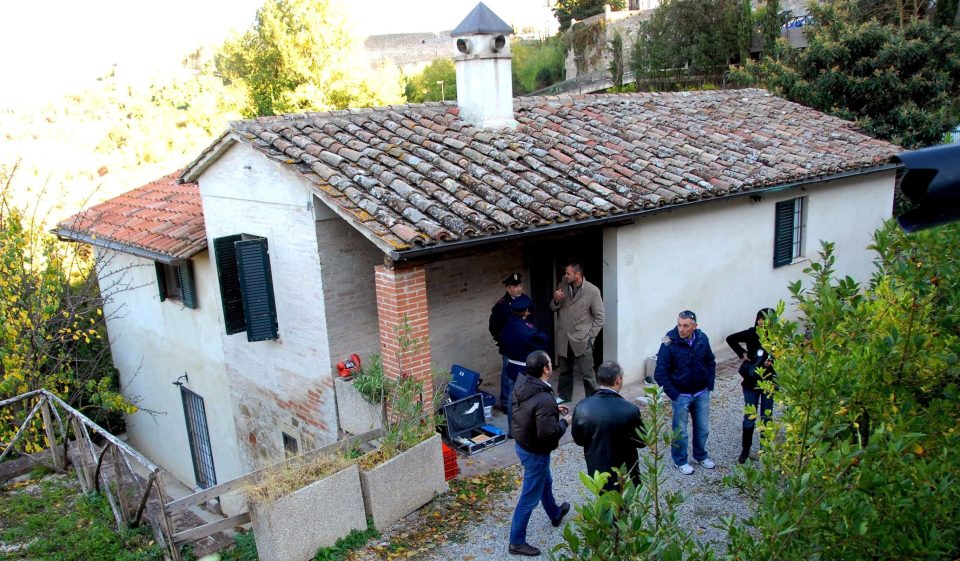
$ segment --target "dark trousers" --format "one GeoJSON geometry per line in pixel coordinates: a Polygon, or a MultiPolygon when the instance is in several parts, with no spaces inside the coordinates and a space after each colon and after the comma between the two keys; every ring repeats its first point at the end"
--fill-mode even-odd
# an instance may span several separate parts
{"type": "Polygon", "coordinates": [[[558,357],[558,393],[560,398],[565,401],[572,401],[574,378],[577,374],[582,377],[586,397],[593,395],[597,389],[596,375],[593,366],[593,345],[589,343],[583,355],[576,356],[568,342],[566,357],[558,357]]]}
{"type": "Polygon", "coordinates": [[[743,388],[745,406],[753,406],[755,410],[755,414],[744,414],[742,429],[751,429],[755,427],[758,416],[764,424],[771,419],[773,407],[773,398],[758,388],[754,389],[743,388]]]}

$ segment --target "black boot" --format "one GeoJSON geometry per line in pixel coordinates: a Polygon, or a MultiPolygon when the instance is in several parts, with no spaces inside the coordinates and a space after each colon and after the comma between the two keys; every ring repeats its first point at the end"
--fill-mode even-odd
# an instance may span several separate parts
{"type": "Polygon", "coordinates": [[[742,428],[742,450],[737,462],[740,464],[744,464],[748,458],[752,444],[755,428],[742,428]]]}

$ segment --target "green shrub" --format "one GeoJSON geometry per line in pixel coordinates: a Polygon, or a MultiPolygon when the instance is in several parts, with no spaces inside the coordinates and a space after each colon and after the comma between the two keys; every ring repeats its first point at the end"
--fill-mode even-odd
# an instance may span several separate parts
{"type": "Polygon", "coordinates": [[[514,95],[521,95],[545,88],[553,84],[564,80],[565,71],[564,66],[565,50],[562,41],[557,37],[551,37],[544,40],[515,42],[511,46],[514,95]]]}
{"type": "Polygon", "coordinates": [[[669,461],[669,451],[672,438],[670,431],[670,409],[657,388],[647,388],[646,393],[649,398],[649,415],[644,416],[646,433],[641,435],[647,446],[647,452],[643,454],[639,486],[616,468],[622,491],[605,491],[603,487],[611,475],[597,472],[592,476],[581,473],[580,478],[592,498],[576,508],[577,515],[564,527],[563,541],[551,550],[550,558],[557,561],[594,560],[615,561],[633,561],[638,559],[681,560],[711,560],[715,557],[710,550],[696,543],[689,529],[682,526],[677,516],[678,510],[684,499],[680,492],[664,490],[665,460],[669,461]]]}
{"type": "Polygon", "coordinates": [[[390,393],[390,381],[385,378],[383,368],[382,359],[379,354],[375,354],[370,357],[368,365],[361,370],[352,380],[353,387],[369,402],[375,404],[382,404],[385,396],[390,393]]]}
{"type": "MultiPolygon", "coordinates": [[[[729,521],[730,552],[743,559],[807,560],[956,559],[960,554],[960,422],[960,336],[960,224],[907,235],[891,222],[875,234],[876,270],[867,287],[835,274],[833,244],[824,244],[820,257],[806,269],[810,284],[793,283],[789,288],[800,318],[769,323],[762,338],[775,357],[779,388],[775,397],[783,417],[762,428],[761,464],[747,467],[732,483],[757,500],[755,512],[745,521],[729,521]]],[[[781,319],[785,306],[781,301],[777,314],[781,319]]]]}

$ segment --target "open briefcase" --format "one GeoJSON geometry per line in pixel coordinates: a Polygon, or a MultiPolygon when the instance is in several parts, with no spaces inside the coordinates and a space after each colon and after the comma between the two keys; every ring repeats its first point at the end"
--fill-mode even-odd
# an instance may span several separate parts
{"type": "Polygon", "coordinates": [[[501,429],[485,423],[482,399],[481,394],[475,394],[443,405],[443,411],[446,424],[448,441],[456,448],[464,452],[469,456],[505,441],[507,436],[501,429]]]}

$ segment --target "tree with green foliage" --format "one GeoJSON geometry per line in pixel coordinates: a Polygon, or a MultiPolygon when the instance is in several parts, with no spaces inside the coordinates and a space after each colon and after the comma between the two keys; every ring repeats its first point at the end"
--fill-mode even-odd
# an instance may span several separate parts
{"type": "Polygon", "coordinates": [[[838,2],[810,7],[817,23],[806,33],[810,45],[805,49],[788,49],[778,58],[766,57],[760,61],[749,63],[734,75],[740,83],[761,85],[773,92],[804,105],[856,122],[869,134],[911,148],[935,144],[960,120],[960,29],[937,27],[924,18],[911,20],[902,27],[883,24],[875,20],[858,22],[855,2],[838,2]]]}
{"type": "Polygon", "coordinates": [[[626,6],[626,0],[557,0],[555,5],[552,10],[557,19],[560,24],[560,32],[566,31],[571,25],[572,20],[581,21],[590,17],[604,12],[604,6],[609,4],[614,11],[624,10],[626,6]]]}
{"type": "Polygon", "coordinates": [[[457,100],[456,68],[452,59],[442,58],[433,61],[429,64],[418,74],[407,78],[405,88],[405,95],[408,102],[413,103],[421,103],[427,101],[441,101],[442,97],[448,100],[457,100]],[[438,82],[443,82],[442,88],[438,82]]]}
{"type": "Polygon", "coordinates": [[[370,79],[357,69],[363,67],[351,59],[355,41],[348,31],[346,16],[329,0],[268,0],[258,11],[254,25],[241,36],[225,41],[216,57],[217,70],[227,83],[239,86],[245,92],[246,102],[242,112],[248,117],[296,112],[315,111],[396,103],[402,99],[402,83],[398,80],[370,79]]]}
{"type": "Polygon", "coordinates": [[[781,30],[784,23],[784,18],[781,9],[780,4],[778,0],[766,0],[762,11],[758,15],[761,39],[762,39],[762,49],[769,54],[773,52],[778,41],[781,35],[781,30]]]}
{"type": "MultiPolygon", "coordinates": [[[[42,228],[43,222],[29,212],[10,204],[9,186],[16,167],[9,171],[0,165],[0,327],[0,401],[34,390],[44,388],[96,419],[103,419],[101,413],[117,412],[132,413],[137,408],[119,393],[106,336],[105,320],[96,277],[88,251],[74,251],[77,247],[61,242],[42,228]]],[[[16,407],[0,408],[0,442],[9,442],[28,411],[18,411],[16,407]]],[[[36,421],[25,434],[24,452],[33,453],[45,448],[41,419],[35,416],[36,421]]]]}
{"type": "Polygon", "coordinates": [[[743,0],[670,0],[659,5],[650,19],[641,23],[637,39],[632,48],[630,66],[637,80],[638,90],[668,90],[724,84],[729,65],[742,60],[749,51],[751,16],[743,0]]]}
{"type": "Polygon", "coordinates": [[[624,76],[624,69],[623,41],[619,32],[615,32],[613,37],[609,43],[608,48],[611,55],[611,60],[608,67],[612,82],[617,91],[621,90],[623,86],[624,76]]]}
{"type": "Polygon", "coordinates": [[[800,316],[795,320],[783,319],[784,303],[777,308],[778,321],[768,323],[761,337],[776,359],[777,381],[776,400],[783,415],[764,427],[759,465],[749,466],[733,481],[758,504],[753,514],[743,522],[729,520],[730,550],[740,559],[808,560],[813,558],[850,560],[897,559],[953,560],[960,555],[960,370],[960,224],[905,235],[892,221],[874,235],[877,270],[865,287],[849,277],[837,277],[832,244],[825,244],[818,260],[806,268],[810,284],[792,283],[789,288],[800,316]]]}
{"type": "Polygon", "coordinates": [[[938,0],[936,4],[936,11],[933,23],[937,26],[955,27],[954,28],[960,27],[960,0],[938,0]]]}

